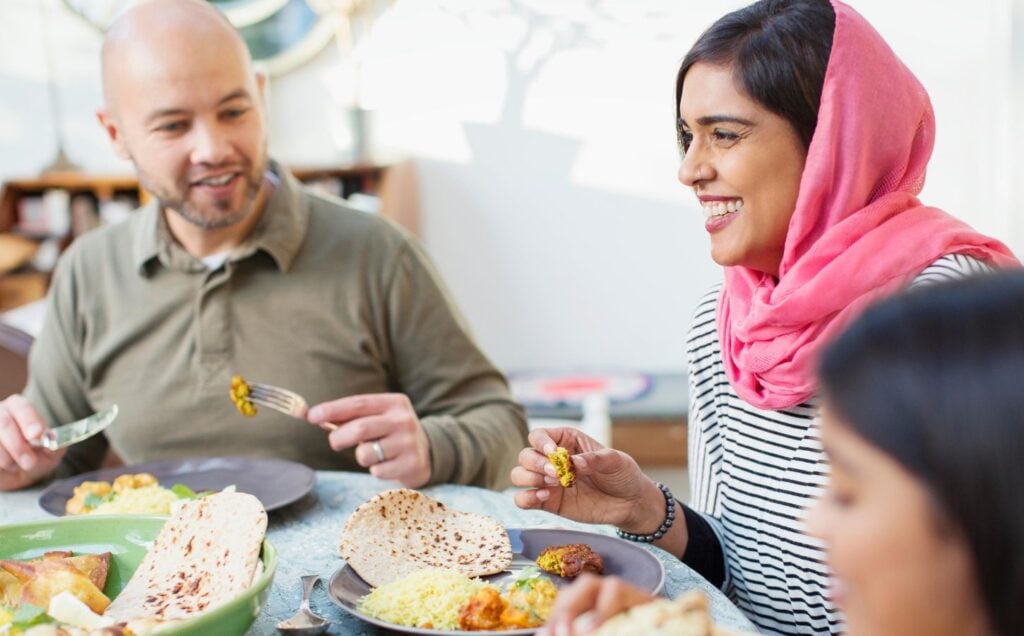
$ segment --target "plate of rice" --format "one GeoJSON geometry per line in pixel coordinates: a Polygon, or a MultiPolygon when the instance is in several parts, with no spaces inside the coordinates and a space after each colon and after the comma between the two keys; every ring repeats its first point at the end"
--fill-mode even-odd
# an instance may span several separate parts
{"type": "MultiPolygon", "coordinates": [[[[652,554],[641,547],[611,536],[573,530],[555,529],[511,529],[507,531],[513,552],[512,564],[501,573],[479,577],[470,577],[458,572],[437,568],[420,569],[377,588],[369,584],[347,563],[334,573],[328,585],[328,595],[341,608],[366,622],[386,629],[427,636],[457,636],[469,633],[513,636],[533,634],[538,627],[492,631],[468,631],[459,628],[459,616],[465,606],[483,588],[490,587],[502,593],[524,579],[535,566],[534,560],[546,546],[570,543],[587,543],[605,559],[605,574],[620,576],[635,585],[656,594],[663,588],[665,573],[660,561],[652,554]]],[[[571,580],[543,573],[536,574],[551,582],[555,590],[569,585],[571,580]]]]}

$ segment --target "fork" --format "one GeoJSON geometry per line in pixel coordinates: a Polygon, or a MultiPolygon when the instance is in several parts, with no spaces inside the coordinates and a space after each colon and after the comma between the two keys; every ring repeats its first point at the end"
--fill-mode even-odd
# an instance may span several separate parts
{"type": "MultiPolygon", "coordinates": [[[[255,404],[269,408],[299,419],[305,420],[308,412],[308,404],[303,397],[291,390],[271,385],[256,383],[248,383],[250,390],[249,399],[255,404]]],[[[321,426],[330,431],[336,430],[338,425],[330,423],[326,423],[321,426]]]]}
{"type": "Polygon", "coordinates": [[[251,391],[248,397],[255,404],[269,408],[299,419],[306,419],[308,404],[303,397],[291,390],[271,385],[255,383],[247,383],[251,391]]]}

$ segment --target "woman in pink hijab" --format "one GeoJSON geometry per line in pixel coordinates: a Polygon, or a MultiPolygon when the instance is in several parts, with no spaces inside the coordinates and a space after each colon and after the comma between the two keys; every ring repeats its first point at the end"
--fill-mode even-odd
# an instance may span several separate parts
{"type": "MultiPolygon", "coordinates": [[[[1006,247],[946,213],[918,202],[934,140],[934,115],[925,89],[865,19],[843,2],[822,0],[763,0],[721,18],[701,36],[681,64],[677,80],[678,135],[683,156],[678,179],[693,190],[703,209],[714,261],[724,267],[724,283],[708,292],[696,311],[687,342],[691,402],[689,433],[691,507],[678,504],[668,489],[645,476],[632,458],[568,428],[535,430],[512,475],[520,507],[542,509],[580,521],[616,525],[622,538],[652,543],[676,555],[710,581],[722,586],[758,627],[773,634],[822,634],[843,632],[843,620],[829,599],[829,576],[820,542],[806,535],[805,510],[823,492],[829,470],[820,440],[818,384],[814,372],[822,346],[872,302],[911,286],[1019,264],[1006,247]],[[578,476],[574,488],[560,489],[545,455],[557,446],[568,448],[578,476]]],[[[619,608],[635,596],[593,580],[565,594],[547,630],[566,634],[573,621],[584,634],[588,626],[578,622],[607,616],[610,603],[619,608]]]]}

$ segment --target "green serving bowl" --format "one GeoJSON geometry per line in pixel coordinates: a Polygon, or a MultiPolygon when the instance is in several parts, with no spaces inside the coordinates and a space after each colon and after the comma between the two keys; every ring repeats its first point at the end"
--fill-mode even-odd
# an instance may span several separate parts
{"type": "MultiPolygon", "coordinates": [[[[112,552],[112,556],[107,580],[103,591],[110,599],[116,597],[126,585],[166,521],[167,517],[143,515],[64,516],[42,521],[0,526],[0,559],[31,559],[53,550],[72,550],[75,554],[112,552]]],[[[264,540],[261,555],[264,571],[251,587],[232,600],[193,619],[175,624],[173,629],[160,632],[169,636],[230,635],[242,635],[254,621],[266,599],[277,565],[277,553],[271,544],[264,540]]]]}

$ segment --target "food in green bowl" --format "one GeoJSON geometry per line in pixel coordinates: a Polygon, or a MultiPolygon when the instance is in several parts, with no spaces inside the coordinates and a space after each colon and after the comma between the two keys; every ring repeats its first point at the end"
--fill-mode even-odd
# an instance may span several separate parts
{"type": "MultiPolygon", "coordinates": [[[[29,560],[55,550],[70,550],[76,555],[112,553],[103,592],[114,601],[103,613],[129,625],[138,633],[146,628],[160,628],[160,633],[179,636],[207,634],[243,634],[255,619],[265,601],[277,564],[276,550],[263,537],[262,528],[256,538],[260,549],[255,571],[242,576],[238,567],[221,568],[218,563],[222,558],[208,549],[195,550],[186,546],[200,546],[208,535],[214,543],[221,541],[236,542],[239,532],[223,523],[211,530],[208,516],[191,514],[186,510],[171,518],[134,515],[69,517],[0,527],[0,559],[29,560]],[[145,560],[146,566],[133,581],[133,576],[145,560]],[[175,580],[185,580],[188,584],[175,588],[175,580]],[[225,593],[221,591],[238,588],[237,592],[225,593]],[[235,578],[224,585],[226,576],[235,578]]],[[[235,493],[225,493],[202,505],[218,507],[225,497],[249,497],[235,493]]],[[[228,552],[245,553],[245,545],[228,545],[228,552]]]]}

